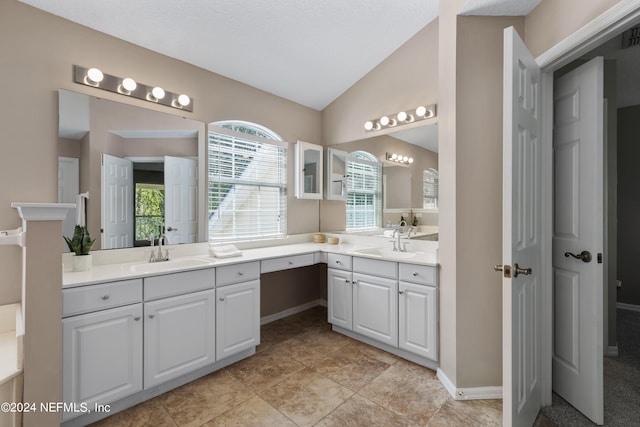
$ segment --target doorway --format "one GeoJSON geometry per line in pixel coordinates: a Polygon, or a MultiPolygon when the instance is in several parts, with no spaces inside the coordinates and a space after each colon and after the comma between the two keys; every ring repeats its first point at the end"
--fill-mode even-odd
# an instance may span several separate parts
{"type": "MultiPolygon", "coordinates": [[[[623,125],[617,121],[619,117],[630,123],[623,126],[630,127],[640,122],[640,85],[636,91],[633,79],[629,80],[624,76],[636,76],[640,70],[640,47],[623,48],[625,32],[639,21],[638,4],[634,10],[614,24],[608,24],[590,37],[585,37],[579,45],[565,51],[543,69],[547,75],[546,94],[552,92],[552,81],[596,56],[603,56],[605,60],[605,146],[603,161],[604,172],[605,252],[604,280],[605,286],[603,301],[604,330],[602,347],[603,355],[616,357],[618,349],[616,339],[616,308],[620,291],[617,286],[619,278],[623,278],[626,264],[633,270],[633,263],[626,262],[628,249],[625,242],[632,238],[633,223],[627,224],[628,209],[633,208],[633,198],[625,188],[624,181],[629,181],[627,160],[633,160],[633,146],[627,147],[618,128],[623,125]],[[625,114],[636,105],[638,105],[638,114],[635,119],[624,118],[625,114]]],[[[545,317],[544,331],[547,348],[545,359],[551,359],[552,349],[551,315],[545,317]]],[[[547,110],[545,134],[551,141],[552,113],[547,110]]],[[[551,386],[543,391],[543,404],[552,404],[551,386]]],[[[549,315],[552,311],[553,302],[550,285],[545,300],[549,315]]],[[[610,423],[612,414],[608,413],[609,406],[605,403],[605,423],[610,423]]],[[[640,306],[640,297],[629,300],[631,306],[640,306]]],[[[554,405],[562,404],[556,395],[552,397],[554,405]]],[[[551,376],[550,360],[544,369],[551,376]]],[[[552,235],[551,224],[547,224],[547,235],[552,235]]],[[[550,269],[547,265],[547,280],[551,283],[550,269]]],[[[605,385],[607,384],[607,364],[605,360],[605,385]]],[[[610,392],[605,386],[605,402],[610,392]]],[[[548,217],[553,209],[547,206],[548,217]]],[[[632,397],[636,402],[639,396],[632,397]]]]}

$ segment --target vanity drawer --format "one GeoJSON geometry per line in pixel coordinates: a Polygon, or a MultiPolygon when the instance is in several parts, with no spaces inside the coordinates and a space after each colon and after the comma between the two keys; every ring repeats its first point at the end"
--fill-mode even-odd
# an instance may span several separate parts
{"type": "Polygon", "coordinates": [[[255,261],[253,262],[248,262],[219,267],[216,268],[216,286],[223,286],[247,281],[259,279],[260,275],[260,261],[255,261]]]}
{"type": "Polygon", "coordinates": [[[328,253],[328,258],[327,263],[329,268],[332,268],[344,270],[352,270],[352,257],[348,255],[338,254],[332,253],[328,253]]]}
{"type": "Polygon", "coordinates": [[[314,264],[314,257],[313,253],[308,253],[310,254],[295,255],[269,259],[261,261],[261,272],[264,273],[295,268],[306,266],[314,264]]]}
{"type": "Polygon", "coordinates": [[[215,267],[206,269],[196,270],[163,275],[144,278],[144,300],[147,301],[171,296],[180,295],[202,290],[215,288],[215,267]]]}
{"type": "Polygon", "coordinates": [[[360,273],[379,277],[383,277],[393,279],[398,279],[398,267],[397,262],[368,258],[353,257],[352,261],[353,271],[355,273],[360,273]]]}
{"type": "Polygon", "coordinates": [[[67,289],[63,289],[63,300],[62,315],[64,317],[116,307],[143,301],[142,300],[142,279],[133,279],[129,280],[73,288],[67,289]]]}
{"type": "Polygon", "coordinates": [[[401,281],[403,281],[433,286],[436,286],[436,271],[435,267],[415,264],[405,264],[401,263],[399,266],[399,277],[401,281]]]}

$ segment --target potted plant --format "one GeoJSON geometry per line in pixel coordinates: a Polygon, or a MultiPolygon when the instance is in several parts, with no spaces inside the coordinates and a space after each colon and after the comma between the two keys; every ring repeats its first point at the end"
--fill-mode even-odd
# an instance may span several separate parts
{"type": "Polygon", "coordinates": [[[92,261],[92,256],[90,252],[95,239],[91,239],[89,232],[86,226],[76,225],[71,239],[65,236],[63,236],[71,252],[75,252],[75,256],[72,259],[72,271],[87,271],[91,269],[92,261]]]}

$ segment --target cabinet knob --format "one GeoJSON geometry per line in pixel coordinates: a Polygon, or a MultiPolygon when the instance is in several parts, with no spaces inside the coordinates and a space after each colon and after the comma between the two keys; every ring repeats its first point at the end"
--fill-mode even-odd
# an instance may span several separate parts
{"type": "Polygon", "coordinates": [[[239,277],[240,276],[243,276],[243,272],[238,272],[239,277]]]}
{"type": "Polygon", "coordinates": [[[341,261],[340,260],[336,260],[337,265],[338,264],[341,264],[341,261]]]}
{"type": "Polygon", "coordinates": [[[107,300],[109,299],[109,295],[104,295],[100,298],[103,300],[107,300]]]}
{"type": "Polygon", "coordinates": [[[152,319],[156,316],[154,315],[156,314],[152,313],[147,316],[151,319],[152,319]]]}
{"type": "Polygon", "coordinates": [[[357,281],[356,282],[355,280],[351,282],[355,285],[359,284],[357,282],[357,281]]]}
{"type": "Polygon", "coordinates": [[[404,294],[404,291],[400,290],[399,289],[399,293],[400,295],[404,294]]]}
{"type": "Polygon", "coordinates": [[[136,316],[132,319],[134,319],[134,321],[138,321],[142,318],[140,316],[136,316]]]}
{"type": "Polygon", "coordinates": [[[350,283],[350,280],[349,279],[345,279],[346,284],[347,283],[350,283]]]}
{"type": "Polygon", "coordinates": [[[219,299],[220,301],[224,301],[226,299],[224,297],[220,297],[219,299]]]}
{"type": "Polygon", "coordinates": [[[418,276],[418,273],[417,272],[413,272],[412,274],[414,277],[418,276]]]}
{"type": "Polygon", "coordinates": [[[288,263],[289,265],[293,265],[293,261],[289,261],[288,263]]]}

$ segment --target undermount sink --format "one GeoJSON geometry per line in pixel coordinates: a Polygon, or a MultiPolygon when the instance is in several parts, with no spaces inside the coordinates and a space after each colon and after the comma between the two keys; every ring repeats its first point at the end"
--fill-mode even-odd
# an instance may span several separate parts
{"type": "Polygon", "coordinates": [[[408,251],[407,252],[393,251],[392,249],[384,248],[368,248],[355,251],[355,253],[370,256],[383,258],[394,259],[407,259],[412,258],[416,256],[422,252],[418,252],[408,251]]]}
{"type": "Polygon", "coordinates": [[[147,273],[153,273],[193,267],[203,267],[213,265],[213,261],[202,258],[180,258],[172,260],[151,263],[147,262],[142,263],[128,264],[123,265],[122,267],[134,273],[138,273],[142,274],[147,273]]]}

